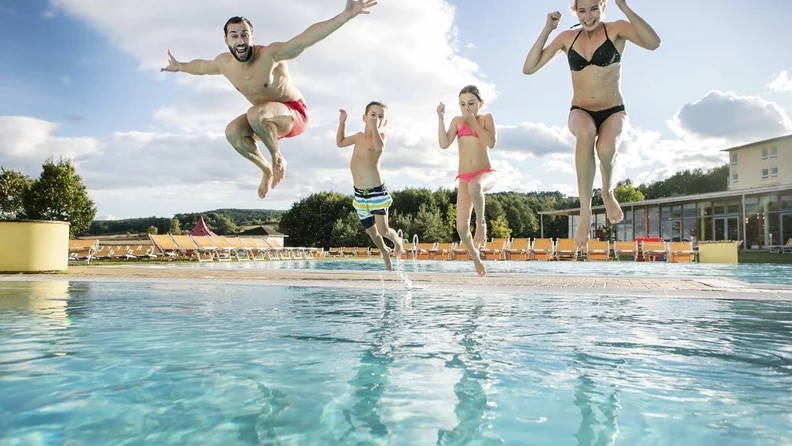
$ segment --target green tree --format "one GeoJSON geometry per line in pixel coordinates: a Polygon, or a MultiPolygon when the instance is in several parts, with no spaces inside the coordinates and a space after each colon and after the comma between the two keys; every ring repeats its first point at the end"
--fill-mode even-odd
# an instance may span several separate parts
{"type": "Polygon", "coordinates": [[[206,224],[211,227],[214,232],[220,235],[230,235],[235,233],[237,229],[236,225],[232,221],[229,217],[223,214],[217,213],[209,213],[205,219],[206,224]]]}
{"type": "Polygon", "coordinates": [[[178,219],[174,218],[172,218],[169,223],[169,226],[167,232],[168,233],[175,235],[181,235],[183,231],[182,231],[180,223],[178,219]]]}
{"type": "Polygon", "coordinates": [[[450,239],[451,235],[447,226],[444,221],[438,208],[429,206],[426,204],[421,204],[412,222],[412,229],[418,236],[420,242],[442,242],[450,239]]]}
{"type": "Polygon", "coordinates": [[[614,188],[614,195],[616,199],[619,203],[624,203],[642,201],[644,200],[644,196],[642,192],[633,187],[629,179],[627,182],[621,183],[614,188]]]}
{"type": "Polygon", "coordinates": [[[158,234],[158,228],[155,226],[150,226],[147,230],[147,234],[151,234],[155,235],[158,234]]]}
{"type": "Polygon", "coordinates": [[[393,199],[393,204],[390,211],[394,214],[404,214],[417,215],[421,205],[427,205],[429,209],[438,207],[436,200],[436,195],[428,189],[424,188],[407,188],[400,191],[392,191],[391,195],[393,199]]]}
{"type": "Polygon", "coordinates": [[[500,215],[494,220],[490,221],[490,230],[492,238],[509,238],[512,232],[509,228],[509,223],[504,215],[500,215]]]}
{"type": "Polygon", "coordinates": [[[445,214],[445,223],[447,230],[450,235],[449,239],[445,240],[448,241],[454,240],[458,241],[459,237],[456,229],[457,209],[456,204],[450,204],[445,214]]]}
{"type": "Polygon", "coordinates": [[[414,219],[412,215],[407,214],[393,213],[393,215],[389,216],[389,226],[398,232],[401,231],[403,239],[408,239],[411,241],[413,236],[415,232],[413,227],[414,223],[414,219]]]}
{"type": "Polygon", "coordinates": [[[40,177],[35,180],[24,196],[25,217],[30,219],[64,221],[70,222],[70,236],[72,237],[85,232],[89,229],[97,211],[93,201],[89,197],[85,186],[70,160],[61,159],[56,163],[52,158],[48,158],[43,165],[43,170],[40,177]]]}
{"type": "Polygon", "coordinates": [[[13,170],[7,170],[0,166],[0,219],[14,219],[21,218],[24,214],[24,197],[33,184],[33,180],[28,176],[13,170]]]}
{"type": "Polygon", "coordinates": [[[351,211],[342,217],[335,220],[329,243],[334,246],[353,247],[364,247],[373,245],[373,243],[361,224],[356,211],[351,211]]]}
{"type": "Polygon", "coordinates": [[[289,235],[289,243],[295,246],[301,246],[329,248],[332,235],[336,220],[354,210],[351,196],[333,192],[320,192],[309,196],[295,203],[281,218],[279,227],[281,231],[289,235]]]}

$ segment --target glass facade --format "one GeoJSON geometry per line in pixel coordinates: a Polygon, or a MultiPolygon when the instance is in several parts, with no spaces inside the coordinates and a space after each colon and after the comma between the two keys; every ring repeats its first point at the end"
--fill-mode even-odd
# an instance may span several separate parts
{"type": "MultiPolygon", "coordinates": [[[[783,244],[792,237],[792,190],[785,190],[781,192],[719,198],[708,201],[687,201],[657,205],[639,205],[628,203],[623,206],[624,220],[613,227],[612,235],[617,241],[630,241],[640,237],[661,237],[664,241],[735,240],[743,240],[742,249],[765,249],[771,246],[783,244]]],[[[593,227],[598,228],[606,224],[606,218],[603,210],[596,210],[592,220],[593,227]]],[[[579,220],[579,216],[570,216],[570,225],[573,234],[579,220]]]]}

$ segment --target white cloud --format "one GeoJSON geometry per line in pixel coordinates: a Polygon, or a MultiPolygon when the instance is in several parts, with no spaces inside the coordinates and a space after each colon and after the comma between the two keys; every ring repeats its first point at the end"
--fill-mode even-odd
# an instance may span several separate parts
{"type": "Polygon", "coordinates": [[[788,72],[785,70],[779,73],[774,75],[770,82],[765,86],[775,92],[792,92],[792,79],[789,78],[788,72]]]}
{"type": "Polygon", "coordinates": [[[566,162],[556,159],[548,159],[542,163],[542,167],[545,171],[550,172],[575,173],[575,171],[573,166],[566,162]]]}
{"type": "MultiPolygon", "coordinates": [[[[222,76],[192,76],[181,73],[159,73],[169,48],[179,60],[210,59],[226,50],[221,28],[228,17],[243,14],[253,22],[256,44],[287,40],[316,22],[335,16],[343,9],[345,1],[309,0],[298,2],[246,0],[231,3],[185,0],[162,2],[151,0],[121,0],[109,3],[103,0],[51,0],[52,10],[82,21],[138,60],[140,70],[153,78],[191,89],[191,95],[163,105],[151,113],[159,128],[117,133],[101,141],[109,150],[84,163],[85,177],[101,204],[99,213],[128,216],[130,211],[106,206],[117,206],[129,199],[147,196],[146,208],[132,214],[149,214],[148,208],[167,209],[169,199],[174,213],[190,206],[203,210],[213,201],[241,207],[289,207],[292,202],[311,193],[330,189],[346,192],[350,189],[349,152],[334,147],[338,108],[347,109],[351,116],[362,115],[365,104],[374,99],[389,103],[388,146],[382,162],[383,174],[392,190],[407,186],[452,187],[456,170],[456,148],[442,152],[437,145],[435,107],[438,102],[455,103],[459,89],[468,84],[478,84],[488,104],[497,99],[498,93],[475,63],[461,56],[452,4],[442,0],[406,0],[380,3],[366,16],[359,16],[288,64],[290,72],[310,107],[311,123],[304,135],[281,141],[281,150],[289,164],[286,180],[262,202],[255,195],[261,172],[235,152],[223,136],[226,124],[246,111],[250,105],[222,76]]],[[[351,119],[348,131],[357,131],[351,119]]]]}
{"type": "Polygon", "coordinates": [[[102,146],[96,138],[62,138],[54,135],[60,124],[29,117],[15,116],[0,116],[0,159],[3,166],[10,169],[18,170],[29,175],[38,176],[42,164],[48,157],[52,157],[56,160],[61,157],[73,159],[78,162],[101,153],[102,146]]]}
{"type": "Polygon", "coordinates": [[[512,152],[516,154],[530,155],[539,157],[550,154],[561,153],[574,153],[575,141],[570,132],[565,128],[554,126],[548,126],[542,123],[533,123],[528,122],[517,125],[508,125],[498,126],[498,141],[497,146],[498,150],[512,152]]]}
{"type": "Polygon", "coordinates": [[[699,100],[684,105],[668,123],[671,129],[683,139],[712,139],[727,144],[739,144],[776,137],[792,132],[792,121],[779,105],[757,96],[740,96],[733,92],[712,91],[699,100]]]}

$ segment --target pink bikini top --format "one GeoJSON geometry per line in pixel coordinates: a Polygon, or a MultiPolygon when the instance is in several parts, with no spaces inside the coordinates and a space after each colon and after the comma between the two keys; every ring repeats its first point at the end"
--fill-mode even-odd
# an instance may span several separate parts
{"type": "Polygon", "coordinates": [[[468,126],[467,122],[463,122],[462,126],[458,129],[457,136],[457,137],[468,136],[472,136],[478,138],[479,138],[479,135],[468,126]]]}

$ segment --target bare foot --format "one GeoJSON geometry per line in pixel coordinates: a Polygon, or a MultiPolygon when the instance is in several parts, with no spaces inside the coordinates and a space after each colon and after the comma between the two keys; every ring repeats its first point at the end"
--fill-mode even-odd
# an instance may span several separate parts
{"type": "Polygon", "coordinates": [[[273,158],[273,171],[272,188],[274,188],[285,178],[286,168],[287,164],[284,158],[279,154],[278,156],[273,158]]]}
{"type": "Polygon", "coordinates": [[[258,189],[258,196],[262,199],[266,197],[270,189],[272,182],[272,169],[268,169],[263,172],[263,177],[258,189]]]}
{"type": "Polygon", "coordinates": [[[622,210],[612,191],[607,192],[602,194],[603,203],[606,209],[606,213],[607,217],[610,222],[615,224],[621,222],[624,217],[622,210]]]}
{"type": "Polygon", "coordinates": [[[387,252],[383,252],[382,254],[385,264],[387,272],[388,271],[393,271],[392,266],[391,258],[390,257],[390,253],[386,251],[387,252]]]}
{"type": "Polygon", "coordinates": [[[581,218],[573,239],[577,247],[581,248],[585,247],[589,239],[590,225],[591,216],[581,213],[581,218]]]}
{"type": "Polygon", "coordinates": [[[481,221],[476,223],[476,230],[473,239],[474,246],[479,247],[486,244],[486,236],[487,230],[486,221],[481,221]]]}
{"type": "Polygon", "coordinates": [[[401,243],[396,243],[393,250],[395,258],[400,259],[403,254],[403,247],[401,243]]]}
{"type": "Polygon", "coordinates": [[[481,260],[479,255],[477,254],[473,254],[471,255],[475,268],[475,269],[478,275],[482,277],[486,275],[486,269],[481,260]]]}

